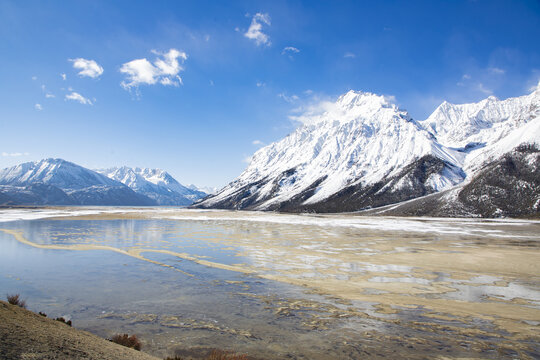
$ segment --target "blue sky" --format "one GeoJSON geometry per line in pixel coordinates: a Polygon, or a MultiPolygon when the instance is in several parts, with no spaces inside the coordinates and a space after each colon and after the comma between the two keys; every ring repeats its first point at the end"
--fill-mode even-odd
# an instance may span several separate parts
{"type": "Polygon", "coordinates": [[[59,157],[92,168],[126,165],[164,168],[184,184],[193,183],[202,186],[223,186],[242,172],[249,156],[261,146],[280,139],[298,126],[288,116],[320,101],[334,99],[351,89],[390,95],[416,119],[425,119],[443,99],[456,103],[477,101],[491,95],[503,98],[525,94],[540,78],[540,1],[264,1],[0,1],[0,168],[48,157],[59,157]]]}

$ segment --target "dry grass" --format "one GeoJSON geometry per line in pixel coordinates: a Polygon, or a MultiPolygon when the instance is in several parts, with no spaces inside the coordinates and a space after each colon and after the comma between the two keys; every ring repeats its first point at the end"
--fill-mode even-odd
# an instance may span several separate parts
{"type": "Polygon", "coordinates": [[[110,340],[111,341],[118,344],[140,351],[142,346],[141,342],[139,340],[136,335],[132,335],[130,336],[127,334],[118,334],[113,336],[110,340]]]}
{"type": "Polygon", "coordinates": [[[208,360],[248,360],[248,359],[247,355],[243,354],[235,354],[234,352],[221,350],[213,350],[210,355],[205,359],[208,360]]]}
{"type": "Polygon", "coordinates": [[[26,301],[22,299],[21,300],[20,294],[14,294],[12,295],[8,294],[7,296],[7,300],[9,304],[15,305],[20,307],[22,308],[26,308],[26,301]]]}
{"type": "Polygon", "coordinates": [[[55,320],[61,322],[62,322],[70,326],[71,328],[72,324],[71,320],[66,321],[63,317],[58,317],[60,318],[56,318],[55,320]]]}

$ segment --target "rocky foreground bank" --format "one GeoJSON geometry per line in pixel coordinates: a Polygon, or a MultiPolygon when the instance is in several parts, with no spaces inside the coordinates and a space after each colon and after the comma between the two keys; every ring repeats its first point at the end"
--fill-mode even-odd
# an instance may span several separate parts
{"type": "Polygon", "coordinates": [[[147,354],[116,344],[84,331],[73,328],[63,323],[39,315],[14,305],[0,301],[0,359],[83,359],[154,360],[158,359],[147,354]]]}

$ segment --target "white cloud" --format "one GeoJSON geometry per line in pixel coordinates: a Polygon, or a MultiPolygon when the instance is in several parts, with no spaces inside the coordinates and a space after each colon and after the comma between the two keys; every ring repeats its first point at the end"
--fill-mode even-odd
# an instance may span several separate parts
{"type": "Polygon", "coordinates": [[[313,94],[313,90],[309,89],[308,89],[304,91],[304,94],[309,95],[313,94]]]}
{"type": "Polygon", "coordinates": [[[64,81],[67,79],[67,75],[64,73],[60,74],[60,75],[64,81]]]}
{"type": "Polygon", "coordinates": [[[2,152],[2,156],[5,157],[13,157],[28,156],[29,154],[28,152],[22,153],[19,152],[13,153],[2,152]]]}
{"type": "Polygon", "coordinates": [[[96,61],[82,58],[77,58],[75,59],[69,59],[69,61],[73,62],[73,67],[82,71],[77,72],[80,77],[85,76],[93,78],[97,78],[103,74],[104,70],[96,61]]]}
{"type": "Polygon", "coordinates": [[[463,80],[467,80],[471,79],[471,76],[468,74],[463,74],[462,78],[463,80]]]}
{"type": "Polygon", "coordinates": [[[291,46],[287,46],[282,50],[281,54],[290,53],[299,53],[300,51],[299,49],[291,46]]]}
{"type": "Polygon", "coordinates": [[[34,105],[34,108],[39,111],[41,111],[43,108],[41,104],[37,103],[34,105]]]}
{"type": "Polygon", "coordinates": [[[271,25],[270,16],[265,13],[256,13],[253,17],[250,26],[244,36],[250,39],[255,41],[257,45],[267,45],[267,46],[271,45],[270,39],[268,35],[262,32],[263,24],[271,25]]]}
{"type": "Polygon", "coordinates": [[[355,54],[350,52],[347,52],[344,54],[344,58],[355,58],[356,56],[355,54]]]}
{"type": "Polygon", "coordinates": [[[281,98],[285,101],[289,103],[292,103],[300,99],[299,98],[297,95],[295,95],[287,96],[287,95],[283,93],[279,93],[281,94],[276,95],[281,98]]]}
{"type": "Polygon", "coordinates": [[[65,96],[65,100],[71,100],[76,101],[82,104],[87,105],[93,105],[92,101],[90,99],[86,98],[80,94],[76,92],[70,92],[72,93],[68,94],[65,96]]]}
{"type": "Polygon", "coordinates": [[[38,80],[37,79],[37,76],[32,76],[31,80],[32,79],[34,81],[38,80]]]}
{"type": "Polygon", "coordinates": [[[187,58],[187,54],[175,49],[171,49],[166,53],[160,53],[155,50],[151,51],[159,57],[152,63],[145,58],[133,60],[123,64],[119,71],[126,75],[126,79],[120,83],[127,91],[133,87],[137,87],[141,84],[145,84],[152,85],[158,83],[165,85],[179,86],[182,82],[179,72],[184,70],[179,61],[183,63],[187,58]]]}
{"type": "Polygon", "coordinates": [[[267,85],[263,82],[257,82],[256,85],[258,87],[263,87],[267,85]]]}
{"type": "Polygon", "coordinates": [[[245,156],[242,160],[242,162],[249,164],[251,162],[252,158],[252,156],[245,156]]]}
{"type": "Polygon", "coordinates": [[[490,72],[494,74],[498,74],[500,75],[505,74],[506,71],[503,69],[495,67],[492,67],[488,69],[489,71],[490,72]]]}
{"type": "Polygon", "coordinates": [[[256,140],[252,141],[252,144],[255,145],[263,145],[265,144],[261,141],[259,140],[256,140]]]}

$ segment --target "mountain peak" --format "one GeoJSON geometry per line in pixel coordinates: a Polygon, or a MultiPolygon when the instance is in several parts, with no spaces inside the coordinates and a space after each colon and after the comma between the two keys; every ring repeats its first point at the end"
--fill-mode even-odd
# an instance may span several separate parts
{"type": "Polygon", "coordinates": [[[395,99],[393,97],[389,96],[380,95],[369,92],[350,90],[345,94],[340,96],[336,102],[339,105],[345,107],[361,107],[366,108],[370,107],[374,109],[377,108],[398,108],[394,103],[395,99]]]}
{"type": "Polygon", "coordinates": [[[397,118],[404,119],[408,121],[411,119],[407,112],[401,109],[394,103],[395,99],[391,96],[378,95],[373,93],[351,90],[342,95],[334,102],[328,101],[322,102],[315,106],[310,107],[306,112],[299,116],[290,116],[291,119],[296,120],[305,125],[328,124],[339,123],[343,124],[353,121],[365,123],[380,123],[391,122],[397,118]]]}
{"type": "Polygon", "coordinates": [[[167,172],[161,169],[142,168],[138,167],[134,168],[125,166],[118,168],[96,170],[109,178],[120,182],[137,192],[149,197],[154,200],[160,205],[187,205],[207,195],[205,193],[195,190],[190,189],[181,184],[167,172]]]}
{"type": "Polygon", "coordinates": [[[39,161],[37,162],[40,163],[57,164],[72,164],[70,162],[60,158],[47,158],[39,161]]]}

